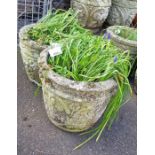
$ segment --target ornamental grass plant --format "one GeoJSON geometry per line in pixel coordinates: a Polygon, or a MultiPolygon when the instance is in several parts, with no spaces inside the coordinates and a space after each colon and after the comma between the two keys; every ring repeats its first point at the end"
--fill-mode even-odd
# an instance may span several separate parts
{"type": "Polygon", "coordinates": [[[36,23],[34,27],[33,27],[28,31],[28,35],[30,39],[39,43],[43,45],[49,45],[51,41],[55,42],[61,39],[66,38],[71,35],[75,35],[81,33],[84,35],[87,34],[91,34],[91,31],[88,30],[83,28],[79,23],[77,17],[77,13],[76,13],[71,9],[67,10],[69,11],[60,10],[60,9],[53,12],[49,11],[46,16],[45,16],[36,23]]]}

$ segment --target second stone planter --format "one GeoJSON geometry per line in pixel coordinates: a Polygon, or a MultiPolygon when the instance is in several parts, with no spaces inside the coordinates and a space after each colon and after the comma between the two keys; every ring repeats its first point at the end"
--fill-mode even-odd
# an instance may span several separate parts
{"type": "Polygon", "coordinates": [[[79,21],[83,27],[91,29],[95,31],[99,29],[101,27],[108,15],[111,4],[111,0],[71,0],[71,6],[78,14],[79,21]]]}
{"type": "Polygon", "coordinates": [[[40,44],[32,40],[28,37],[28,31],[36,24],[29,24],[31,25],[27,25],[20,29],[19,36],[19,42],[20,50],[22,57],[23,62],[25,67],[26,72],[29,79],[31,81],[37,84],[38,85],[40,85],[40,81],[38,71],[39,71],[38,64],[38,60],[40,52],[48,46],[46,46],[40,45],[40,44]]]}
{"type": "Polygon", "coordinates": [[[48,116],[51,122],[58,127],[64,130],[72,132],[80,132],[86,130],[91,127],[99,120],[106,108],[112,96],[116,94],[117,88],[117,84],[112,78],[106,81],[100,82],[79,82],[68,79],[52,71],[51,66],[48,65],[47,60],[49,55],[47,50],[45,49],[41,54],[38,62],[39,66],[39,74],[42,84],[43,95],[45,107],[48,116]]]}

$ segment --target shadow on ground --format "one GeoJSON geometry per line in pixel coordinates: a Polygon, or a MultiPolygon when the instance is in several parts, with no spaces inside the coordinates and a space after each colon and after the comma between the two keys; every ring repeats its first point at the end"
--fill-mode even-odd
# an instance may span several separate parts
{"type": "Polygon", "coordinates": [[[136,116],[137,111],[136,96],[133,97],[131,101],[127,103],[124,107],[122,107],[118,121],[113,124],[111,130],[106,130],[98,143],[95,143],[95,140],[93,140],[80,149],[75,151],[71,150],[78,144],[79,144],[84,137],[81,137],[77,134],[70,133],[62,131],[51,124],[47,117],[42,98],[41,91],[38,96],[34,97],[34,93],[36,86],[29,81],[26,75],[22,62],[20,53],[18,50],[17,66],[18,64],[18,99],[17,97],[18,103],[18,114],[17,118],[18,128],[18,135],[17,139],[18,143],[18,155],[137,155],[136,150],[137,146],[136,139],[137,139],[136,116]]]}

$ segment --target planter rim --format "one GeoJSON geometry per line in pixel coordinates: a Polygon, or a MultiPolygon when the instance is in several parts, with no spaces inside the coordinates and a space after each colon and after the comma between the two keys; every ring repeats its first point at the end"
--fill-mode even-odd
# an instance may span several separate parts
{"type": "Polygon", "coordinates": [[[122,43],[123,43],[130,46],[135,47],[137,47],[137,41],[134,41],[126,39],[114,33],[114,30],[116,30],[116,28],[120,28],[123,29],[121,28],[126,29],[136,29],[134,28],[133,28],[125,26],[120,26],[114,25],[116,26],[111,26],[106,29],[107,33],[109,33],[111,37],[112,38],[116,41],[122,43]]]}
{"type": "Polygon", "coordinates": [[[46,80],[46,78],[57,84],[62,86],[67,87],[70,89],[76,90],[78,91],[95,92],[108,91],[112,90],[112,89],[117,87],[117,84],[115,80],[113,79],[112,78],[105,81],[98,82],[94,82],[76,81],[72,80],[65,77],[55,72],[51,69],[50,65],[47,64],[48,54],[48,49],[44,49],[40,54],[40,56],[38,60],[38,66],[39,64],[40,71],[46,71],[47,74],[45,78],[46,80]]]}
{"type": "Polygon", "coordinates": [[[88,1],[90,2],[85,2],[85,0],[73,0],[71,1],[76,1],[76,2],[85,4],[86,5],[90,5],[96,7],[110,7],[112,3],[111,4],[111,0],[101,0],[100,2],[101,4],[100,5],[96,5],[96,4],[97,3],[93,2],[88,1]],[[103,3],[102,1],[106,1],[108,3],[103,3]]]}
{"type": "Polygon", "coordinates": [[[28,24],[30,25],[26,25],[21,28],[19,32],[19,36],[20,40],[22,40],[29,41],[31,45],[32,45],[36,48],[43,48],[43,49],[48,47],[48,45],[42,45],[35,41],[30,39],[31,38],[29,38],[27,33],[30,29],[31,28],[37,24],[28,24]]]}

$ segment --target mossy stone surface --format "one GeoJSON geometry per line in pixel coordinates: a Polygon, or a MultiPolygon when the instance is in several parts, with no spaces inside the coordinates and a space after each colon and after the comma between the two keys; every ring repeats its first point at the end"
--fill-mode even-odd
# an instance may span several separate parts
{"type": "Polygon", "coordinates": [[[38,64],[38,60],[40,52],[48,46],[46,46],[40,45],[40,44],[30,39],[29,39],[28,35],[27,31],[28,32],[30,28],[31,28],[36,24],[29,24],[31,25],[24,26],[24,27],[20,29],[19,36],[19,42],[20,50],[22,57],[22,58],[27,75],[30,81],[31,81],[39,85],[40,81],[38,71],[39,71],[38,64]]]}

